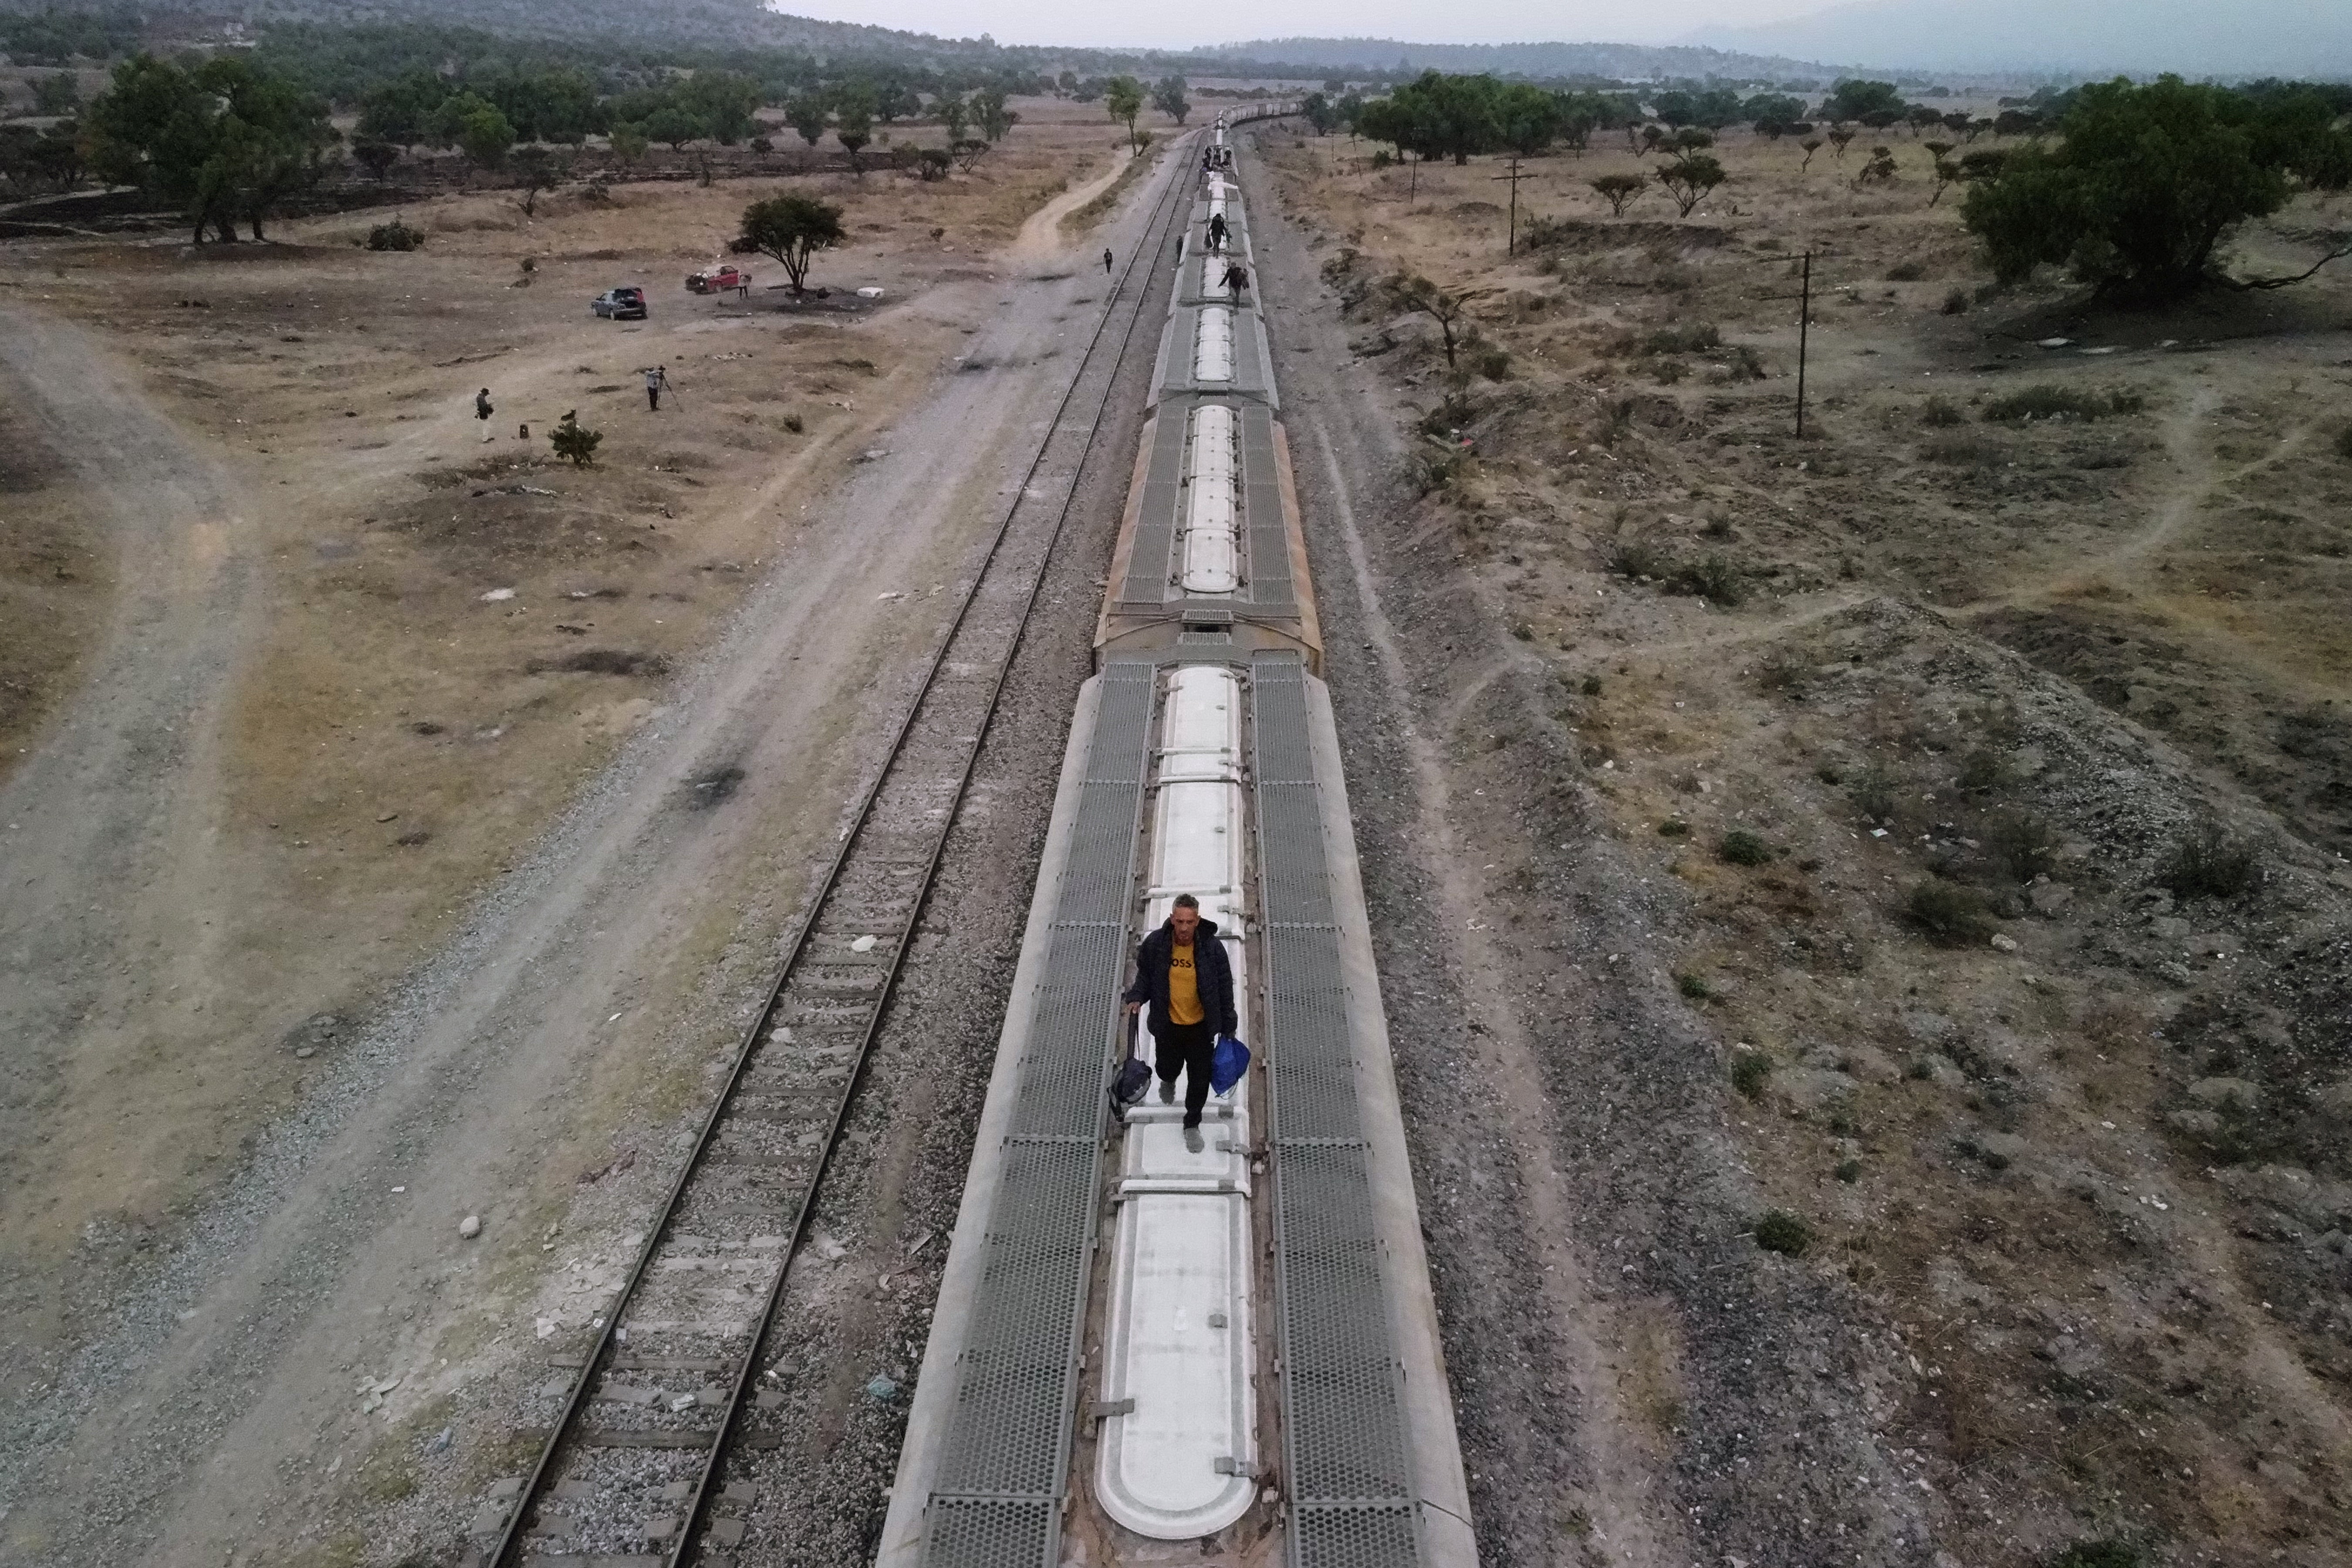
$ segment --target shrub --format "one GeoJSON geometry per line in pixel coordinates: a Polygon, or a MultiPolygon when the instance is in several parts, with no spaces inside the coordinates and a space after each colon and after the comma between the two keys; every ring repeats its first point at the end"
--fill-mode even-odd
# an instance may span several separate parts
{"type": "Polygon", "coordinates": [[[387,251],[410,252],[419,249],[425,240],[422,231],[396,219],[389,223],[376,226],[370,229],[365,244],[368,250],[381,252],[387,251]]]}
{"type": "Polygon", "coordinates": [[[2145,410],[2146,399],[2139,395],[2118,391],[2104,395],[2043,384],[2031,386],[1987,405],[1983,417],[1990,422],[2018,423],[2035,418],[2071,418],[2089,422],[2106,416],[2136,414],[2145,410]]]}
{"type": "Polygon", "coordinates": [[[1680,819],[1670,819],[1659,823],[1657,830],[1659,836],[1666,837],[1686,837],[1691,830],[1688,823],[1680,819]]]}
{"type": "Polygon", "coordinates": [[[1653,355],[1703,352],[1722,346],[1719,329],[1712,323],[1697,323],[1685,327],[1662,329],[1650,334],[1641,342],[1641,353],[1653,355]]]}
{"type": "Polygon", "coordinates": [[[1685,563],[1673,569],[1668,579],[1672,591],[1707,599],[1725,605],[1737,605],[1745,599],[1744,574],[1720,554],[1710,553],[1696,562],[1685,563]]]}
{"type": "Polygon", "coordinates": [[[1631,579],[1654,579],[1664,576],[1670,568],[1670,563],[1664,553],[1646,539],[1636,537],[1617,542],[1608,553],[1607,567],[1612,573],[1631,579]]]}
{"type": "Polygon", "coordinates": [[[1850,1184],[1857,1181],[1863,1170],[1862,1161],[1855,1158],[1848,1158],[1840,1162],[1834,1169],[1834,1175],[1839,1182],[1850,1184]]]}
{"type": "Polygon", "coordinates": [[[1727,863],[1746,867],[1752,867],[1765,864],[1772,858],[1772,848],[1761,837],[1748,829],[1734,828],[1724,835],[1717,847],[1718,857],[1727,863]]]}
{"type": "Polygon", "coordinates": [[[2352,426],[2348,426],[2337,433],[2334,442],[2334,447],[2337,456],[2347,460],[2352,460],[2352,426]]]}
{"type": "Polygon", "coordinates": [[[2023,812],[2009,814],[1996,820],[1987,833],[1986,843],[1994,859],[2017,883],[2026,883],[2053,869],[2059,839],[2048,823],[2038,816],[2023,812]]]}
{"type": "Polygon", "coordinates": [[[1873,762],[1857,776],[1848,789],[1849,798],[1867,820],[1882,824],[1892,820],[1896,808],[1896,785],[1893,773],[1882,764],[1873,762]]]}
{"type": "Polygon", "coordinates": [[[1975,433],[1960,432],[1934,438],[1923,444],[1920,455],[1924,461],[1960,467],[1981,466],[1998,462],[2002,458],[2002,447],[1975,433]]]}
{"type": "Polygon", "coordinates": [[[1738,1052],[1731,1065],[1730,1079],[1735,1089],[1743,1096],[1752,1100],[1759,1098],[1772,1070],[1771,1060],[1761,1052],[1738,1052]]]}
{"type": "Polygon", "coordinates": [[[787,431],[795,434],[803,433],[805,427],[803,416],[795,414],[785,416],[781,422],[787,431]]]}
{"type": "Polygon", "coordinates": [[[1965,419],[1964,412],[1948,398],[1937,395],[1927,399],[1921,415],[1922,424],[1936,427],[1948,427],[1961,425],[1965,419]]]}
{"type": "Polygon", "coordinates": [[[2260,859],[2253,847],[2231,837],[2217,821],[2208,819],[2177,840],[2158,867],[2154,880],[2185,900],[2201,898],[2235,898],[2252,889],[2260,879],[2260,859]]]}
{"type": "Polygon", "coordinates": [[[1935,1066],[1927,1057],[1914,1058],[1905,1068],[1905,1077],[1911,1081],[1931,1081],[1935,1076],[1935,1066]]]}
{"type": "Polygon", "coordinates": [[[1765,1250],[1790,1257],[1801,1255],[1810,1245],[1811,1238],[1810,1227],[1802,1218],[1788,1211],[1776,1209],[1767,1212],[1756,1224],[1754,1234],[1757,1245],[1765,1250]]]}
{"type": "Polygon", "coordinates": [[[1502,381],[1508,378],[1510,363],[1508,353],[1501,348],[1491,348],[1480,352],[1475,363],[1476,372],[1490,381],[1502,381]]]}
{"type": "Polygon", "coordinates": [[[1586,696],[1599,696],[1602,689],[1602,682],[1598,675],[1587,674],[1580,683],[1580,691],[1586,696]]]}
{"type": "Polygon", "coordinates": [[[1927,269],[1924,264],[1916,260],[1905,260],[1889,268],[1885,275],[1886,280],[1899,282],[1917,281],[1925,278],[1927,269]]]}
{"type": "Polygon", "coordinates": [[[1704,978],[1695,973],[1684,973],[1676,976],[1677,988],[1681,995],[1690,1000],[1704,1001],[1712,997],[1713,992],[1704,978]]]}
{"type": "Polygon", "coordinates": [[[555,455],[570,461],[577,468],[593,465],[595,451],[603,437],[601,433],[580,425],[574,413],[567,413],[549,435],[555,455]]]}
{"type": "Polygon", "coordinates": [[[1998,752],[1987,747],[1975,747],[1965,754],[1957,780],[1959,788],[1974,792],[1989,791],[2007,783],[2009,774],[2006,763],[1998,752]]]}
{"type": "Polygon", "coordinates": [[[2139,1568],[2140,1555],[2137,1549],[2123,1542],[2111,1539],[2077,1542],[2048,1560],[2048,1568],[2139,1568]]]}
{"type": "Polygon", "coordinates": [[[1966,313],[1969,307],[1969,297],[1966,289],[1956,288],[1948,291],[1941,306],[1941,314],[1955,315],[1966,313]]]}
{"type": "Polygon", "coordinates": [[[1660,384],[1672,385],[1679,383],[1687,374],[1686,368],[1680,361],[1668,359],[1659,362],[1654,368],[1654,373],[1660,384]]]}
{"type": "Polygon", "coordinates": [[[1907,900],[1906,912],[1912,923],[1940,946],[1958,947],[1982,945],[1990,936],[1993,929],[1983,899],[1973,890],[1932,878],[1915,885],[1907,900]]]}

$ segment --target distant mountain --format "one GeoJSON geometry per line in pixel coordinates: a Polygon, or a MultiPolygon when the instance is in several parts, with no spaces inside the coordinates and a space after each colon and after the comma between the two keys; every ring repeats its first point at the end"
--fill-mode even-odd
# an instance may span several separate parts
{"type": "Polygon", "coordinates": [[[1643,79],[1669,77],[1702,78],[1711,75],[1744,79],[1776,80],[1821,76],[1822,67],[1802,60],[1705,47],[1651,47],[1606,43],[1430,44],[1367,37],[1293,37],[1228,44],[1194,52],[1194,58],[1279,61],[1339,73],[1438,70],[1553,79],[1643,79]]]}
{"type": "Polygon", "coordinates": [[[1959,73],[2014,72],[2076,77],[2171,71],[2189,77],[2352,77],[2352,4],[2345,0],[1867,0],[1777,23],[1702,28],[1686,37],[1690,46],[1794,55],[1850,65],[1959,73]]]}

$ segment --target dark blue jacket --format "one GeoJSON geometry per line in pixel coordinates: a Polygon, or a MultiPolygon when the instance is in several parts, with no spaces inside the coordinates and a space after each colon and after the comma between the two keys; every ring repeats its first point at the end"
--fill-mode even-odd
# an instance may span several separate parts
{"type": "MultiPolygon", "coordinates": [[[[1196,984],[1205,1021],[1216,1034],[1239,1036],[1231,966],[1213,921],[1202,918],[1196,928],[1193,942],[1196,984]]],[[[1148,1003],[1149,1026],[1155,1038],[1164,1038],[1170,1027],[1170,975],[1174,941],[1171,924],[1165,923],[1139,942],[1135,980],[1122,997],[1125,1002],[1148,1003]]]]}

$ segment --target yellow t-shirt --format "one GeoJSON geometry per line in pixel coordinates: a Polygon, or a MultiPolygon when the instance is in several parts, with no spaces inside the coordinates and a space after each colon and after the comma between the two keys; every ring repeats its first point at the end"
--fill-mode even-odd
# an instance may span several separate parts
{"type": "Polygon", "coordinates": [[[1179,942],[1171,944],[1171,961],[1170,977],[1170,1015],[1171,1022],[1181,1026],[1201,1024],[1205,1016],[1199,993],[1193,943],[1179,942]]]}

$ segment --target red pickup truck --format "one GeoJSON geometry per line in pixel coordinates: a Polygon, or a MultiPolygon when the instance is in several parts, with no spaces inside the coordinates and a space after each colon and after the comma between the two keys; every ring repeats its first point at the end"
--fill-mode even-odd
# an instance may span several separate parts
{"type": "Polygon", "coordinates": [[[685,287],[696,294],[710,294],[734,291],[748,284],[749,279],[733,265],[727,265],[688,275],[685,287]]]}

